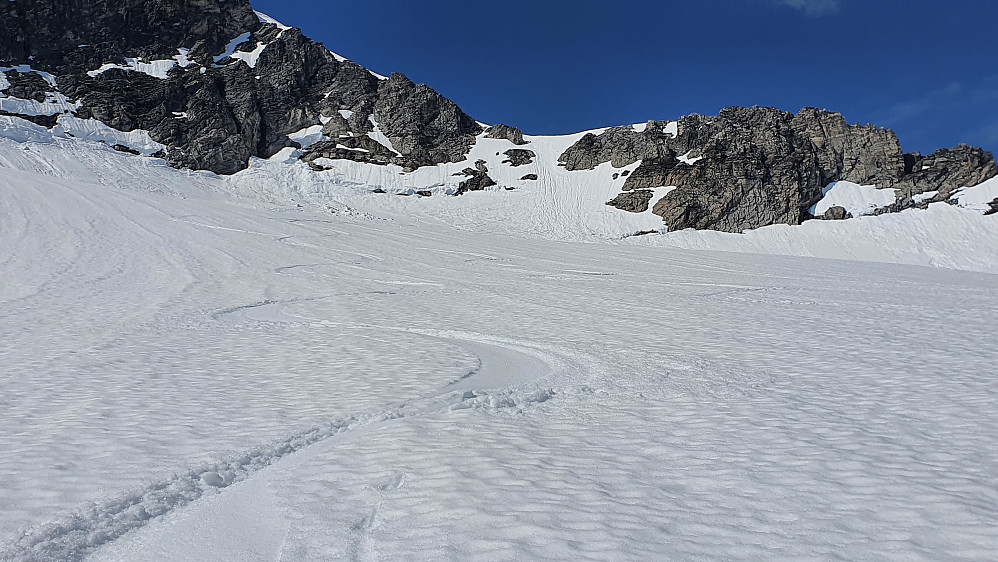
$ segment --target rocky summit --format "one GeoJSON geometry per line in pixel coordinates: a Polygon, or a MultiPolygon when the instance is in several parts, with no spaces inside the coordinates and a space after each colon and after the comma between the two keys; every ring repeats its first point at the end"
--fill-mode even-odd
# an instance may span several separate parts
{"type": "MultiPolygon", "coordinates": [[[[441,94],[398,73],[385,78],[341,57],[289,27],[255,13],[246,0],[105,0],[67,3],[50,0],[16,0],[0,3],[0,101],[20,101],[0,105],[0,115],[16,116],[48,128],[56,127],[62,115],[96,120],[117,131],[142,131],[163,148],[154,154],[175,167],[231,174],[246,168],[252,157],[269,158],[288,146],[298,150],[299,165],[321,172],[332,162],[348,160],[371,166],[397,165],[405,172],[467,160],[480,138],[507,141],[515,147],[530,144],[518,128],[507,125],[482,126],[441,94]],[[314,130],[317,139],[306,143],[302,132],[314,130]]],[[[812,218],[842,219],[850,214],[836,205],[814,218],[810,212],[830,184],[841,181],[895,190],[896,200],[875,212],[890,212],[947,200],[962,187],[977,184],[998,175],[992,154],[963,144],[927,155],[903,152],[892,130],[850,124],[839,114],[808,107],[795,114],[768,108],[734,108],[709,117],[694,114],[672,122],[651,121],[584,135],[556,158],[559,166],[581,173],[608,163],[616,169],[636,165],[608,204],[626,213],[654,212],[669,230],[689,228],[736,232],[773,224],[795,225],[812,218]]],[[[460,173],[464,178],[454,195],[498,185],[480,160],[460,173]]],[[[517,167],[534,163],[541,153],[529,148],[509,148],[501,164],[517,167]]],[[[521,179],[544,183],[534,172],[521,179]]]]}

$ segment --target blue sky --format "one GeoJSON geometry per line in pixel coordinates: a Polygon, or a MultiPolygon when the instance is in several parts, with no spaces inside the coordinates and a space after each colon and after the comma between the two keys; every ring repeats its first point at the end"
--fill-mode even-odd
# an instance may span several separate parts
{"type": "Polygon", "coordinates": [[[841,112],[851,122],[872,123],[896,130],[906,151],[928,151],[966,141],[998,153],[998,0],[692,0],[500,0],[365,0],[359,1],[251,0],[255,8],[303,31],[332,50],[382,74],[401,72],[440,91],[481,122],[513,124],[531,134],[556,134],[654,119],[665,120],[691,113],[713,114],[731,104],[771,106],[794,112],[807,105],[841,112]]]}

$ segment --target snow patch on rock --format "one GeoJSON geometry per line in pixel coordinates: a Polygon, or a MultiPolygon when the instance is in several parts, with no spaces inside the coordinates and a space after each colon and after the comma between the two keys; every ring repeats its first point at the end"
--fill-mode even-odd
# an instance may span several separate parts
{"type": "Polygon", "coordinates": [[[47,92],[45,101],[39,102],[35,100],[7,97],[0,94],[0,110],[10,113],[31,116],[46,116],[72,112],[80,107],[79,103],[71,102],[62,94],[58,92],[47,92]]]}
{"type": "Polygon", "coordinates": [[[142,73],[160,79],[167,79],[171,70],[178,65],[183,68],[196,64],[188,59],[189,49],[180,48],[177,55],[170,59],[146,61],[140,58],[125,58],[126,63],[124,65],[113,63],[105,63],[97,69],[86,72],[89,76],[96,77],[109,70],[116,69],[142,73]]]}
{"type": "Polygon", "coordinates": [[[290,139],[298,142],[303,150],[308,148],[316,143],[327,139],[327,137],[322,133],[323,125],[312,125],[314,126],[307,127],[288,135],[290,139]]]}
{"type": "Polygon", "coordinates": [[[975,186],[962,188],[953,196],[960,207],[985,212],[991,209],[989,203],[998,199],[998,176],[975,186]]]}
{"type": "MultiPolygon", "coordinates": [[[[2,77],[5,72],[16,71],[23,74],[29,73],[33,73],[37,74],[44,79],[47,83],[53,87],[57,87],[57,81],[54,75],[47,72],[35,70],[29,65],[24,64],[20,65],[7,67],[0,66],[0,77],[2,77]]],[[[0,89],[4,89],[1,86],[0,89]]]]}
{"type": "Polygon", "coordinates": [[[372,139],[390,150],[397,155],[401,157],[401,153],[396,150],[390,140],[380,129],[379,125],[372,115],[369,118],[374,127],[373,131],[368,133],[368,136],[372,139]]]}
{"type": "Polygon", "coordinates": [[[873,185],[861,185],[845,181],[838,181],[830,184],[823,189],[823,198],[809,210],[812,216],[821,216],[830,208],[834,206],[841,206],[854,217],[873,214],[876,210],[893,204],[896,200],[896,188],[880,189],[873,185]]]}
{"type": "Polygon", "coordinates": [[[118,145],[127,147],[138,152],[143,155],[148,156],[167,150],[166,146],[151,139],[148,131],[138,129],[126,132],[114,129],[95,119],[81,119],[69,114],[60,115],[53,131],[54,135],[65,134],[83,140],[97,142],[102,142],[111,146],[118,145]]]}

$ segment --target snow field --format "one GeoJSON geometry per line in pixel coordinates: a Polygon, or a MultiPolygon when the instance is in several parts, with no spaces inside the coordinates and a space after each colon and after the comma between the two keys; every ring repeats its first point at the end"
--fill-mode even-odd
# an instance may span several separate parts
{"type": "MultiPolygon", "coordinates": [[[[401,326],[443,325],[505,333],[561,360],[561,365],[529,388],[552,388],[543,401],[477,401],[478,407],[445,409],[382,421],[324,440],[269,467],[244,484],[255,491],[230,500],[193,505],[99,550],[94,559],[165,560],[207,551],[222,559],[236,559],[211,549],[224,533],[186,530],[230,528],[239,513],[281,512],[259,549],[295,559],[489,559],[794,558],[798,557],[980,559],[996,545],[993,475],[996,390],[982,362],[994,318],[985,312],[997,296],[990,276],[925,269],[799,259],[692,255],[627,248],[611,256],[574,245],[526,246],[500,252],[490,245],[491,259],[446,252],[439,264],[447,270],[468,258],[469,279],[479,290],[392,307],[401,326]],[[931,304],[910,298],[927,294],[931,304]]],[[[317,322],[328,313],[314,307],[294,313],[317,322]]]]}
{"type": "MultiPolygon", "coordinates": [[[[417,198],[365,193],[371,186],[454,181],[442,170],[402,176],[368,166],[357,179],[264,161],[231,178],[172,170],[155,159],[123,155],[97,143],[57,136],[8,120],[0,150],[0,408],[0,559],[174,560],[179,559],[593,559],[987,559],[997,548],[998,389],[992,379],[998,289],[991,274],[879,262],[883,260],[996,272],[994,217],[944,205],[895,215],[759,230],[745,235],[681,232],[606,242],[606,236],[634,226],[580,196],[556,206],[573,189],[597,189],[540,159],[534,171],[551,174],[552,183],[450,197],[417,198]],[[695,247],[815,256],[807,258],[652,247],[674,241],[695,247]],[[531,237],[508,236],[523,226],[531,237]]],[[[550,159],[558,147],[533,139],[527,147],[550,159]]],[[[503,147],[479,143],[483,158],[503,147]]]]}

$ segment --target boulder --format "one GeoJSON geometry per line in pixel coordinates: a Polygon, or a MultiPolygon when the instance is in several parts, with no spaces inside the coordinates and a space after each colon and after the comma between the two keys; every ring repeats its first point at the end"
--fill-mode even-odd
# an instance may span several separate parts
{"type": "Polygon", "coordinates": [[[518,128],[502,124],[490,126],[486,131],[486,137],[493,139],[506,139],[516,145],[521,145],[528,144],[528,142],[524,140],[522,131],[518,128]]]}
{"type": "Polygon", "coordinates": [[[824,220],[843,220],[852,217],[843,206],[833,206],[828,208],[820,218],[824,220]]]}
{"type": "Polygon", "coordinates": [[[509,149],[503,153],[508,157],[502,163],[509,163],[513,167],[517,167],[533,163],[533,159],[537,156],[533,151],[525,149],[509,149]]]}
{"type": "Polygon", "coordinates": [[[624,211],[635,213],[639,213],[647,211],[654,192],[650,190],[639,189],[621,193],[611,200],[606,203],[608,205],[624,211]]]}

